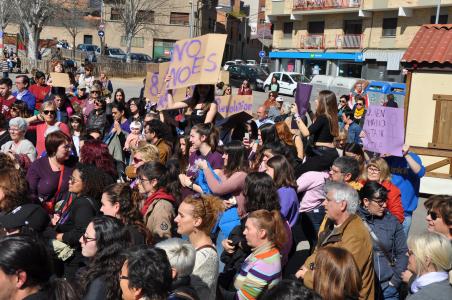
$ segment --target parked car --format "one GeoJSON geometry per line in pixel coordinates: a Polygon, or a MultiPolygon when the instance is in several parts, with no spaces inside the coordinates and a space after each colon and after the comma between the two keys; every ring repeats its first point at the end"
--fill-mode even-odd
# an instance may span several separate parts
{"type": "Polygon", "coordinates": [[[98,48],[98,46],[91,44],[78,44],[76,48],[76,50],[83,51],[81,52],[86,52],[86,56],[85,61],[91,62],[95,62],[96,60],[96,51],[98,48]]]}
{"type": "Polygon", "coordinates": [[[256,60],[246,60],[246,65],[257,65],[257,64],[256,60]]]}
{"type": "Polygon", "coordinates": [[[233,61],[237,64],[235,65],[245,65],[246,64],[244,60],[240,59],[236,59],[233,61]]]}
{"type": "Polygon", "coordinates": [[[239,87],[245,79],[249,81],[251,89],[256,90],[262,90],[264,82],[268,75],[258,66],[239,65],[229,66],[228,70],[230,74],[230,83],[234,86],[239,87]]]}
{"type": "Polygon", "coordinates": [[[267,93],[270,89],[270,86],[272,78],[276,77],[280,86],[279,93],[287,95],[295,96],[296,89],[297,87],[297,83],[300,82],[309,83],[310,79],[300,73],[292,72],[272,72],[266,79],[264,83],[264,89],[267,93]]]}
{"type": "MultiPolygon", "coordinates": [[[[126,54],[122,49],[118,48],[114,48],[106,47],[108,48],[104,49],[104,54],[105,56],[113,59],[124,60],[126,55],[126,54]]],[[[99,56],[100,56],[101,52],[100,53],[101,49],[97,47],[96,51],[96,55],[99,56]]]]}
{"type": "Polygon", "coordinates": [[[56,45],[56,48],[70,49],[68,50],[72,49],[72,48],[67,41],[63,40],[59,40],[56,45]]]}
{"type": "MultiPolygon", "coordinates": [[[[149,55],[141,53],[130,53],[130,57],[132,62],[133,62],[152,63],[153,61],[151,57],[149,55]]],[[[124,61],[126,60],[126,57],[125,56],[124,61]]]]}
{"type": "Polygon", "coordinates": [[[228,70],[229,67],[233,65],[236,65],[236,62],[234,61],[226,61],[223,67],[224,70],[228,70]]]}

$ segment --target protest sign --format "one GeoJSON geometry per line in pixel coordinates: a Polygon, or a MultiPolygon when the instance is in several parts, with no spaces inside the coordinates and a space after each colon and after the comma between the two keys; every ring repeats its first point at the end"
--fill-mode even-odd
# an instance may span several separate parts
{"type": "Polygon", "coordinates": [[[223,82],[225,85],[230,83],[229,78],[230,78],[229,76],[229,72],[226,70],[221,70],[219,74],[219,77],[217,82],[223,82]]]}
{"type": "Polygon", "coordinates": [[[218,112],[225,118],[240,112],[245,112],[252,115],[253,109],[253,95],[228,95],[226,96],[218,96],[214,99],[218,106],[218,112]]]}
{"type": "Polygon", "coordinates": [[[311,84],[299,83],[298,82],[295,97],[295,103],[297,104],[298,112],[300,116],[304,116],[306,113],[308,109],[310,96],[311,96],[312,88],[313,87],[311,84]]]}
{"type": "Polygon", "coordinates": [[[51,85],[55,87],[62,87],[66,88],[70,86],[71,85],[70,81],[69,76],[67,73],[63,73],[51,72],[50,75],[51,81],[52,79],[52,83],[51,85]]]}
{"type": "Polygon", "coordinates": [[[218,79],[221,68],[221,63],[225,46],[227,35],[221,34],[208,34],[196,38],[181,40],[175,43],[168,73],[173,78],[169,82],[167,88],[174,89],[201,84],[216,84],[218,79]]]}
{"type": "Polygon", "coordinates": [[[365,132],[365,137],[363,140],[364,149],[382,154],[388,154],[398,156],[402,156],[402,149],[404,142],[404,110],[400,108],[394,108],[374,105],[370,105],[365,115],[365,119],[363,131],[365,132]]]}

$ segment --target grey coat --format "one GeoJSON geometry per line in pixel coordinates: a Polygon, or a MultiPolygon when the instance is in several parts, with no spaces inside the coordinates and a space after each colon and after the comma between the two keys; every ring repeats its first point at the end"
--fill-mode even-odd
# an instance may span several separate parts
{"type": "Polygon", "coordinates": [[[436,282],[425,286],[415,293],[407,296],[406,300],[448,300],[452,299],[452,287],[448,280],[443,280],[445,281],[436,282]]]}

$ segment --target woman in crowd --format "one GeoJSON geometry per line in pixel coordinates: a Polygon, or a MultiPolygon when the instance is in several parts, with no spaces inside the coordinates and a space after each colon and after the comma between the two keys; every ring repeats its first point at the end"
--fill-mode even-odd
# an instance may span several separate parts
{"type": "Polygon", "coordinates": [[[297,194],[295,189],[297,186],[293,172],[293,168],[285,157],[280,155],[275,155],[267,161],[267,168],[266,173],[273,179],[278,190],[279,199],[281,207],[281,213],[292,228],[297,222],[299,211],[299,204],[297,194]]]}
{"type": "MultiPolygon", "coordinates": [[[[138,147],[138,148],[133,150],[131,154],[132,156],[131,160],[131,164],[125,170],[125,174],[128,178],[135,179],[137,176],[137,169],[144,164],[148,162],[159,161],[159,154],[158,149],[155,145],[149,144],[145,144],[138,147]]],[[[135,187],[137,183],[136,180],[131,183],[131,187],[135,187]]]]}
{"type": "Polygon", "coordinates": [[[359,192],[361,203],[358,209],[358,213],[365,223],[366,228],[368,229],[373,243],[373,255],[375,271],[379,281],[383,299],[399,300],[399,296],[398,289],[401,282],[401,274],[406,268],[408,261],[406,255],[408,249],[406,245],[406,239],[402,224],[390,213],[386,209],[386,203],[388,192],[383,186],[374,181],[369,181],[363,186],[359,192]]]}
{"type": "Polygon", "coordinates": [[[62,132],[68,136],[70,136],[69,128],[66,124],[61,122],[57,122],[56,117],[56,104],[52,101],[45,101],[41,107],[40,114],[34,116],[27,119],[28,124],[29,123],[37,121],[41,122],[37,125],[33,125],[29,126],[29,130],[33,130],[36,131],[36,147],[39,158],[45,150],[45,139],[46,141],[45,133],[47,129],[52,126],[57,126],[62,132]]]}
{"type": "Polygon", "coordinates": [[[51,214],[54,205],[58,199],[65,195],[68,190],[68,182],[73,170],[74,161],[70,159],[71,140],[67,135],[60,131],[56,131],[46,136],[45,143],[47,156],[40,158],[33,162],[28,170],[26,177],[30,188],[31,200],[35,203],[42,203],[51,214]]]}
{"type": "Polygon", "coordinates": [[[140,193],[146,195],[146,200],[144,200],[141,210],[146,226],[149,230],[151,232],[153,241],[158,242],[163,239],[174,237],[175,228],[173,220],[174,220],[176,213],[174,191],[168,188],[169,183],[177,179],[177,174],[171,174],[164,165],[157,161],[153,161],[144,164],[137,169],[137,180],[140,193]]]}
{"type": "Polygon", "coordinates": [[[123,89],[122,88],[118,88],[114,93],[113,102],[118,102],[116,103],[122,102],[124,105],[126,100],[125,96],[125,93],[123,89]]]}
{"type": "Polygon", "coordinates": [[[427,210],[427,214],[426,219],[428,227],[427,229],[431,232],[437,232],[443,234],[447,238],[452,241],[452,196],[440,195],[431,196],[424,204],[424,205],[427,210]]]}
{"type": "Polygon", "coordinates": [[[79,280],[84,300],[97,300],[101,299],[110,300],[121,299],[121,291],[117,275],[120,272],[125,259],[121,253],[130,246],[130,238],[129,233],[122,223],[118,220],[109,216],[101,216],[93,218],[86,228],[84,234],[80,237],[81,253],[89,262],[86,268],[81,271],[79,275],[79,280]]]}
{"type": "MultiPolygon", "coordinates": [[[[81,104],[83,115],[84,115],[86,119],[90,114],[96,107],[95,102],[100,100],[101,98],[101,87],[98,85],[92,85],[89,89],[89,97],[86,98],[88,99],[84,101],[81,104]]],[[[87,91],[88,90],[88,86],[85,86],[87,91]]]]}
{"type": "Polygon", "coordinates": [[[81,254],[79,241],[89,223],[99,213],[101,196],[105,187],[113,183],[113,179],[109,175],[92,165],[78,163],[73,171],[69,181],[69,193],[60,204],[51,221],[54,229],[54,233],[52,238],[62,242],[74,249],[74,254],[70,257],[64,260],[64,276],[72,279],[75,275],[83,260],[81,254]]]}
{"type": "Polygon", "coordinates": [[[77,156],[80,157],[80,149],[81,147],[80,142],[80,138],[85,135],[85,128],[84,119],[82,115],[80,114],[73,114],[69,119],[69,124],[68,122],[70,132],[74,147],[76,150],[77,156]]]}
{"type": "Polygon", "coordinates": [[[9,120],[9,129],[8,129],[11,140],[7,142],[1,146],[1,151],[5,153],[9,153],[21,156],[25,156],[32,163],[36,158],[36,149],[30,141],[25,138],[25,134],[28,126],[24,118],[17,117],[9,120]]]}
{"type": "Polygon", "coordinates": [[[452,294],[452,287],[450,283],[451,277],[449,277],[450,271],[452,267],[452,247],[450,241],[442,234],[433,232],[410,236],[408,240],[409,255],[408,262],[408,270],[418,275],[413,283],[409,286],[409,294],[406,300],[422,300],[427,299],[444,300],[448,300],[452,294]]]}
{"type": "Polygon", "coordinates": [[[223,96],[232,95],[232,89],[231,85],[227,84],[226,83],[224,91],[223,96]]]}
{"type": "Polygon", "coordinates": [[[250,88],[250,84],[248,80],[246,78],[242,83],[238,90],[238,95],[252,95],[252,89],[250,88]]]}
{"type": "Polygon", "coordinates": [[[143,103],[139,98],[130,98],[127,104],[127,109],[129,117],[128,119],[129,123],[133,122],[134,121],[139,121],[142,125],[144,120],[143,120],[145,113],[145,111],[143,103]]]}
{"type": "Polygon", "coordinates": [[[379,183],[383,186],[388,190],[387,201],[386,203],[388,211],[398,219],[400,223],[403,223],[404,217],[404,212],[403,207],[401,201],[401,194],[399,189],[395,185],[391,183],[390,179],[390,170],[388,165],[386,161],[382,158],[374,158],[369,161],[364,171],[364,180],[363,185],[365,181],[375,181],[379,183]]]}
{"type": "Polygon", "coordinates": [[[338,113],[338,117],[339,127],[341,128],[344,126],[343,115],[346,111],[350,111],[348,104],[350,97],[349,95],[343,95],[339,97],[338,113]]]}
{"type": "Polygon", "coordinates": [[[105,99],[101,98],[94,100],[94,108],[89,114],[87,118],[86,123],[87,130],[93,129],[97,129],[100,130],[103,135],[107,132],[107,129],[111,127],[110,126],[107,116],[106,111],[106,103],[105,99]]]}
{"type": "Polygon", "coordinates": [[[179,207],[177,216],[174,221],[177,225],[177,233],[181,235],[188,236],[190,242],[196,250],[196,257],[194,269],[191,275],[191,283],[201,299],[215,299],[218,276],[219,258],[215,247],[209,235],[217,221],[219,215],[224,209],[223,202],[215,196],[205,195],[196,195],[185,198],[179,207]]]}
{"type": "Polygon", "coordinates": [[[366,98],[365,100],[365,98],[361,96],[357,96],[355,99],[356,102],[353,109],[353,118],[354,122],[358,124],[362,129],[364,125],[364,123],[365,115],[367,111],[365,107],[366,98]]]}
{"type": "Polygon", "coordinates": [[[101,72],[99,78],[100,81],[102,85],[102,89],[107,92],[105,93],[107,94],[112,94],[113,92],[113,86],[111,81],[108,77],[105,72],[101,72]]]}
{"type": "Polygon", "coordinates": [[[180,170],[184,173],[187,171],[189,161],[190,151],[190,145],[189,136],[182,135],[177,138],[175,143],[173,147],[173,151],[172,158],[178,161],[180,170]]]}
{"type": "Polygon", "coordinates": [[[273,78],[272,76],[270,87],[270,91],[272,92],[276,92],[278,95],[280,87],[280,86],[278,82],[278,79],[274,76],[273,78]]]}
{"type": "Polygon", "coordinates": [[[315,101],[316,107],[315,118],[313,122],[308,128],[302,120],[300,115],[298,115],[298,109],[295,103],[293,106],[292,111],[295,115],[296,121],[302,135],[311,139],[307,150],[305,162],[296,167],[296,177],[307,171],[324,171],[330,168],[334,159],[338,157],[338,153],[333,143],[339,132],[338,125],[336,96],[333,92],[326,90],[322,90],[319,94],[315,101]]]}
{"type": "Polygon", "coordinates": [[[0,163],[2,163],[0,171],[0,214],[4,214],[8,213],[17,207],[21,205],[29,202],[28,191],[28,185],[25,179],[22,175],[20,171],[14,165],[14,161],[8,157],[4,154],[0,153],[0,163]]]}
{"type": "MultiPolygon", "coordinates": [[[[188,129],[198,124],[207,123],[214,123],[216,115],[218,111],[218,107],[214,100],[215,96],[214,95],[215,89],[213,85],[207,85],[201,84],[195,86],[192,97],[187,100],[182,101],[178,102],[174,102],[172,94],[172,90],[168,90],[168,109],[177,109],[190,108],[192,112],[189,118],[189,124],[188,129]]],[[[168,76],[166,80],[172,80],[172,76],[168,76]]]]}
{"type": "Polygon", "coordinates": [[[366,163],[368,159],[365,154],[361,145],[354,143],[347,143],[344,147],[343,155],[355,158],[359,163],[361,172],[362,175],[365,169],[366,163]]]}
{"type": "Polygon", "coordinates": [[[139,193],[136,189],[132,189],[128,183],[116,183],[106,187],[102,195],[100,211],[105,215],[114,217],[118,219],[123,223],[130,234],[132,243],[134,245],[147,244],[151,244],[152,240],[150,233],[143,222],[143,217],[140,212],[139,207],[141,197],[139,193]]]}
{"type": "Polygon", "coordinates": [[[312,266],[315,270],[314,275],[314,290],[320,295],[323,300],[333,300],[358,299],[362,284],[361,276],[357,266],[351,253],[342,248],[334,247],[321,247],[317,253],[314,265],[312,266]]]}
{"type": "Polygon", "coordinates": [[[276,100],[278,93],[273,91],[271,91],[268,96],[268,99],[264,102],[263,106],[267,109],[269,109],[271,107],[275,107],[277,106],[277,102],[276,100]]]}
{"type": "Polygon", "coordinates": [[[85,85],[87,92],[90,93],[93,86],[93,83],[95,78],[93,74],[94,65],[88,64],[84,66],[84,73],[80,75],[79,80],[79,85],[85,85]]]}
{"type": "Polygon", "coordinates": [[[213,124],[197,124],[190,130],[190,139],[191,147],[196,151],[189,156],[189,165],[186,174],[180,174],[179,178],[182,186],[186,188],[184,191],[184,195],[194,194],[194,192],[201,193],[203,192],[202,188],[195,182],[198,178],[199,169],[196,163],[197,160],[202,159],[207,161],[212,169],[218,174],[224,165],[222,155],[216,149],[219,140],[218,131],[213,124]]]}
{"type": "Polygon", "coordinates": [[[296,159],[302,160],[304,157],[304,148],[302,140],[300,136],[291,133],[290,129],[287,124],[283,121],[275,124],[275,128],[278,136],[281,142],[287,147],[290,152],[294,157],[296,159]]]}
{"type": "Polygon", "coordinates": [[[282,269],[280,251],[287,240],[286,232],[284,222],[278,210],[269,211],[262,209],[250,213],[245,224],[245,229],[243,233],[249,246],[252,248],[252,253],[245,260],[242,265],[239,273],[235,279],[234,285],[237,290],[237,299],[257,299],[264,290],[270,289],[280,281],[282,269]]]}
{"type": "Polygon", "coordinates": [[[27,103],[21,100],[17,100],[11,105],[10,116],[12,118],[19,117],[24,118],[28,118],[30,115],[28,109],[27,103]]]}
{"type": "Polygon", "coordinates": [[[80,162],[86,164],[90,164],[95,166],[101,170],[105,172],[115,179],[119,176],[116,169],[114,160],[111,154],[109,153],[108,146],[101,141],[94,139],[83,141],[83,145],[80,150],[80,162]]]}

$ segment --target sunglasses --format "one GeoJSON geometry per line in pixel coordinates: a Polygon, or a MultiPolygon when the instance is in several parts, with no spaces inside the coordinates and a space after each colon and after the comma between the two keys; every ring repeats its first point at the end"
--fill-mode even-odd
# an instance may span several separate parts
{"type": "Polygon", "coordinates": [[[355,105],[359,106],[363,106],[363,104],[362,103],[358,103],[355,105]]]}
{"type": "Polygon", "coordinates": [[[55,115],[55,110],[45,110],[42,112],[46,115],[50,115],[49,114],[55,115]]]}
{"type": "Polygon", "coordinates": [[[437,214],[439,213],[433,212],[435,211],[428,210],[427,215],[430,215],[431,219],[434,221],[439,218],[441,217],[437,214]]]}
{"type": "Polygon", "coordinates": [[[96,91],[91,91],[91,93],[92,93],[95,94],[93,93],[100,94],[100,92],[96,91]]]}

